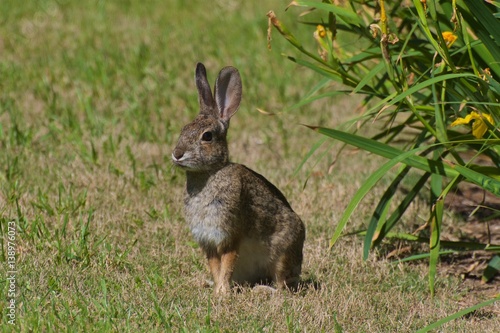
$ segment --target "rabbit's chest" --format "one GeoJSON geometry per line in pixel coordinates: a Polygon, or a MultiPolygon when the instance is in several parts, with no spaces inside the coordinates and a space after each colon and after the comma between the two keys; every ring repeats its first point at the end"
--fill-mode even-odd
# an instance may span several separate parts
{"type": "Polygon", "coordinates": [[[186,207],[186,218],[189,224],[193,236],[198,243],[202,246],[218,246],[230,237],[230,231],[224,222],[226,219],[225,209],[222,201],[217,198],[208,199],[202,196],[196,196],[187,199],[185,203],[186,207]]]}

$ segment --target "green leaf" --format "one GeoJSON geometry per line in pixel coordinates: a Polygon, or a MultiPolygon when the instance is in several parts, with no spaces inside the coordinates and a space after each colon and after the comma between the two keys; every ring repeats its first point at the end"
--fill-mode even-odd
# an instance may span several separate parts
{"type": "Polygon", "coordinates": [[[418,18],[418,23],[421,27],[428,40],[432,45],[436,51],[440,53],[441,56],[443,52],[443,51],[439,44],[438,43],[434,38],[430,29],[428,25],[426,12],[420,0],[413,0],[414,5],[417,10],[418,18]]]}
{"type": "MultiPolygon", "coordinates": [[[[392,262],[392,263],[397,264],[399,263],[413,261],[426,259],[430,257],[432,255],[429,253],[420,253],[422,254],[412,255],[412,256],[397,260],[392,262]]],[[[440,251],[439,254],[440,256],[450,254],[454,254],[458,252],[454,250],[446,250],[444,251],[440,251]]]]}
{"type": "Polygon", "coordinates": [[[344,228],[352,214],[361,201],[366,195],[381,178],[388,173],[390,169],[410,156],[416,153],[419,149],[415,149],[407,152],[403,152],[384,164],[384,165],[371,174],[368,178],[358,190],[353,197],[349,203],[342,216],[338,223],[333,235],[330,241],[330,248],[332,248],[340,236],[344,228]]]}
{"type": "Polygon", "coordinates": [[[334,13],[342,20],[346,23],[355,25],[360,27],[364,26],[364,23],[358,15],[357,13],[349,9],[338,6],[331,4],[319,2],[311,1],[302,1],[293,1],[291,4],[298,6],[305,7],[312,7],[334,13]]]}
{"type": "Polygon", "coordinates": [[[344,332],[342,327],[337,320],[337,314],[335,311],[333,315],[334,327],[334,333],[342,333],[344,332]]]}
{"type": "Polygon", "coordinates": [[[500,256],[496,255],[494,256],[493,256],[485,270],[481,278],[482,282],[486,283],[490,281],[494,276],[500,272],[500,256]]]}
{"type": "Polygon", "coordinates": [[[344,73],[341,73],[332,69],[319,66],[307,61],[290,56],[287,56],[288,59],[300,65],[308,68],[334,81],[348,85],[354,87],[359,83],[357,81],[344,73]]]}
{"type": "MultiPolygon", "coordinates": [[[[500,56],[500,22],[482,1],[468,0],[458,1],[458,7],[465,20],[472,29],[477,38],[482,43],[473,47],[473,49],[479,56],[496,75],[500,78],[500,66],[499,62],[500,56]]],[[[473,64],[475,59],[470,59],[473,64]]]]}
{"type": "Polygon", "coordinates": [[[322,139],[316,142],[311,148],[308,153],[307,153],[299,164],[294,173],[294,176],[301,170],[304,165],[315,152],[323,145],[326,140],[326,138],[322,138],[322,139]]]}
{"type": "Polygon", "coordinates": [[[500,300],[500,295],[498,297],[475,305],[465,309],[457,312],[433,323],[417,331],[417,333],[425,333],[435,329],[446,323],[459,318],[479,309],[490,305],[500,300]]]}
{"type": "MultiPolygon", "coordinates": [[[[400,102],[411,95],[419,92],[430,86],[439,82],[461,78],[469,78],[474,81],[477,81],[478,79],[475,75],[467,73],[449,74],[440,75],[410,87],[409,89],[399,94],[390,101],[388,102],[387,106],[394,105],[400,102]]],[[[377,110],[373,108],[367,112],[369,113],[377,110]]]]}
{"type": "Polygon", "coordinates": [[[439,257],[440,245],[440,240],[441,228],[444,205],[444,199],[439,199],[434,205],[432,211],[430,227],[431,227],[430,247],[429,268],[429,287],[431,292],[431,296],[434,296],[435,292],[435,278],[437,270],[437,265],[439,257]]]}
{"type": "MultiPolygon", "coordinates": [[[[500,251],[500,245],[485,244],[481,243],[466,241],[441,241],[441,248],[453,249],[456,253],[456,251],[461,251],[482,250],[487,251],[496,252],[500,251]]],[[[385,238],[392,239],[406,240],[407,241],[430,244],[430,239],[426,237],[423,237],[412,234],[396,232],[388,232],[385,238]]],[[[362,236],[366,235],[366,231],[358,231],[350,234],[358,234],[362,236]]]]}
{"type": "Polygon", "coordinates": [[[481,24],[484,29],[489,32],[494,39],[500,44],[500,21],[494,17],[492,12],[488,8],[483,1],[469,0],[463,0],[463,1],[477,20],[477,22],[481,24]]]}
{"type": "Polygon", "coordinates": [[[418,181],[413,187],[387,220],[381,227],[378,234],[375,239],[373,246],[377,246],[386,236],[399,220],[410,205],[424,186],[431,173],[425,173],[418,181]]]}
{"type": "Polygon", "coordinates": [[[392,202],[393,196],[396,193],[392,191],[391,196],[381,199],[372,217],[367,229],[366,234],[364,241],[363,248],[363,260],[368,260],[369,251],[373,243],[374,235],[376,235],[378,230],[382,227],[385,221],[390,208],[390,203],[392,202]]]}
{"type": "Polygon", "coordinates": [[[385,62],[381,62],[377,65],[367,74],[364,77],[355,88],[351,93],[351,94],[355,94],[359,92],[361,89],[367,85],[369,81],[373,79],[376,75],[380,73],[385,66],[385,62]]]}
{"type": "MultiPolygon", "coordinates": [[[[473,182],[485,189],[487,189],[494,194],[498,196],[500,195],[500,190],[497,186],[497,183],[500,183],[499,179],[492,178],[488,176],[470,168],[459,165],[455,165],[454,167],[461,175],[470,180],[475,179],[473,182]],[[482,175],[482,177],[477,177],[478,175],[482,175]]],[[[488,170],[492,170],[489,167],[488,170]]],[[[481,171],[481,169],[478,170],[481,171]]]]}
{"type": "Polygon", "coordinates": [[[387,214],[389,209],[389,205],[400,183],[409,172],[410,168],[405,167],[395,178],[387,188],[381,198],[376,208],[373,213],[369,224],[367,229],[366,236],[364,241],[363,254],[363,258],[365,261],[368,257],[369,249],[371,248],[373,239],[378,236],[373,237],[376,235],[377,226],[379,226],[379,231],[385,223],[385,217],[387,214]]]}
{"type": "MultiPolygon", "coordinates": [[[[401,162],[409,166],[428,172],[437,174],[451,178],[453,178],[460,174],[469,181],[478,185],[496,195],[500,195],[500,181],[482,174],[464,166],[454,165],[449,165],[440,160],[433,160],[413,154],[408,156],[403,160],[401,162]]],[[[337,130],[319,127],[308,126],[322,134],[378,155],[389,159],[393,159],[406,153],[398,149],[377,141],[337,130]]],[[[434,146],[438,146],[442,144],[435,144],[412,151],[415,153],[434,146]]]]}
{"type": "Polygon", "coordinates": [[[344,95],[347,93],[344,91],[333,91],[322,94],[310,96],[307,96],[301,100],[297,103],[285,109],[287,110],[284,111],[287,111],[301,107],[310,103],[314,101],[328,97],[335,97],[340,95],[344,95]]]}

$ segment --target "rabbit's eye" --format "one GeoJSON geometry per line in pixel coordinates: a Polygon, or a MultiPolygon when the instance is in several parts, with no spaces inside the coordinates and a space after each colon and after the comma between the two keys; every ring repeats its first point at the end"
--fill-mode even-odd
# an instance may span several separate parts
{"type": "Polygon", "coordinates": [[[213,133],[208,131],[203,133],[202,138],[203,141],[208,141],[206,142],[212,141],[213,135],[211,134],[213,133]]]}

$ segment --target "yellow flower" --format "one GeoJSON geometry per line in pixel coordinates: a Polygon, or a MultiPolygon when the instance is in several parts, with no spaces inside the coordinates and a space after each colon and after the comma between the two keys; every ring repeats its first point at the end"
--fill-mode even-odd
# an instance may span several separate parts
{"type": "Polygon", "coordinates": [[[322,59],[326,61],[328,58],[329,51],[330,49],[329,44],[326,38],[325,37],[331,38],[331,32],[326,30],[324,26],[322,25],[318,25],[316,30],[313,34],[314,37],[318,43],[320,48],[319,47],[318,51],[322,59]]]}
{"type": "Polygon", "coordinates": [[[446,31],[442,33],[442,36],[445,42],[447,47],[450,48],[455,41],[456,41],[458,37],[456,35],[449,31],[446,31]]]}
{"type": "Polygon", "coordinates": [[[325,26],[319,25],[318,25],[316,30],[318,34],[318,36],[322,38],[326,36],[326,31],[324,27],[325,26]]]}
{"type": "Polygon", "coordinates": [[[477,139],[481,139],[488,130],[488,126],[485,120],[490,124],[494,125],[494,121],[492,116],[488,114],[480,114],[474,111],[473,111],[464,118],[459,118],[452,123],[451,127],[459,125],[468,124],[472,121],[474,121],[472,128],[472,132],[473,136],[477,139]]]}

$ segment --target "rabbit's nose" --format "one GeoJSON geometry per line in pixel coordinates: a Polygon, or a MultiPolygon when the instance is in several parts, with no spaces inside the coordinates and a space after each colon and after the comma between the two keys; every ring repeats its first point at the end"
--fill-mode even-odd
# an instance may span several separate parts
{"type": "Polygon", "coordinates": [[[178,149],[174,149],[173,154],[172,154],[175,159],[178,160],[182,158],[184,156],[184,152],[183,151],[178,149]]]}

